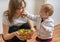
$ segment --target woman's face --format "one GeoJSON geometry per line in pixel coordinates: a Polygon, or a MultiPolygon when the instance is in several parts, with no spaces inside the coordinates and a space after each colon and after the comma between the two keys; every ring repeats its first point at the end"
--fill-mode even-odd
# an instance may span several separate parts
{"type": "Polygon", "coordinates": [[[20,15],[24,12],[25,4],[22,0],[22,6],[18,9],[16,11],[17,15],[20,15]]]}

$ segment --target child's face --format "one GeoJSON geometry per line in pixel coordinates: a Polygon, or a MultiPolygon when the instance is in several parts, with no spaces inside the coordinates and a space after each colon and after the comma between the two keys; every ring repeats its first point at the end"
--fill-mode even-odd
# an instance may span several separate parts
{"type": "Polygon", "coordinates": [[[44,7],[41,7],[40,12],[40,17],[44,19],[44,18],[48,18],[49,17],[49,13],[47,11],[47,14],[44,10],[44,7]]]}

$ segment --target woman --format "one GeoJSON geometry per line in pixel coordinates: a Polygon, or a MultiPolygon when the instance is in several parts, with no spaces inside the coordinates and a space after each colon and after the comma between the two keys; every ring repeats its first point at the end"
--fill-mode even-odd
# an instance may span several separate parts
{"type": "Polygon", "coordinates": [[[23,12],[24,14],[24,9],[26,5],[25,1],[23,0],[10,0],[9,5],[9,6],[8,10],[4,12],[3,17],[3,30],[4,34],[3,39],[4,37],[5,42],[25,42],[27,41],[23,39],[25,38],[21,38],[18,34],[17,31],[20,29],[31,29],[29,28],[33,29],[33,28],[30,21],[28,20],[27,19],[27,18],[22,16],[23,12]],[[30,26],[29,27],[29,25],[30,25],[30,26]]]}

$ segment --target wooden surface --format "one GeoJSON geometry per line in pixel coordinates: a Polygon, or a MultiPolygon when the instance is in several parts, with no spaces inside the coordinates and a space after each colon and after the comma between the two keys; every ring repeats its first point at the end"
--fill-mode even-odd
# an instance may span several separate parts
{"type": "Polygon", "coordinates": [[[51,42],[60,42],[60,25],[56,25],[58,26],[55,26],[55,28],[53,36],[53,41],[51,42]]]}

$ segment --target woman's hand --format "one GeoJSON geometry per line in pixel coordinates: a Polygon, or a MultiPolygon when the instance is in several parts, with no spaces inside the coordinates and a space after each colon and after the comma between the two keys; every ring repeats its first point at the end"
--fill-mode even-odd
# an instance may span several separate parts
{"type": "Polygon", "coordinates": [[[17,31],[15,34],[18,39],[19,37],[19,39],[24,41],[25,39],[21,36],[20,35],[17,31]]]}

